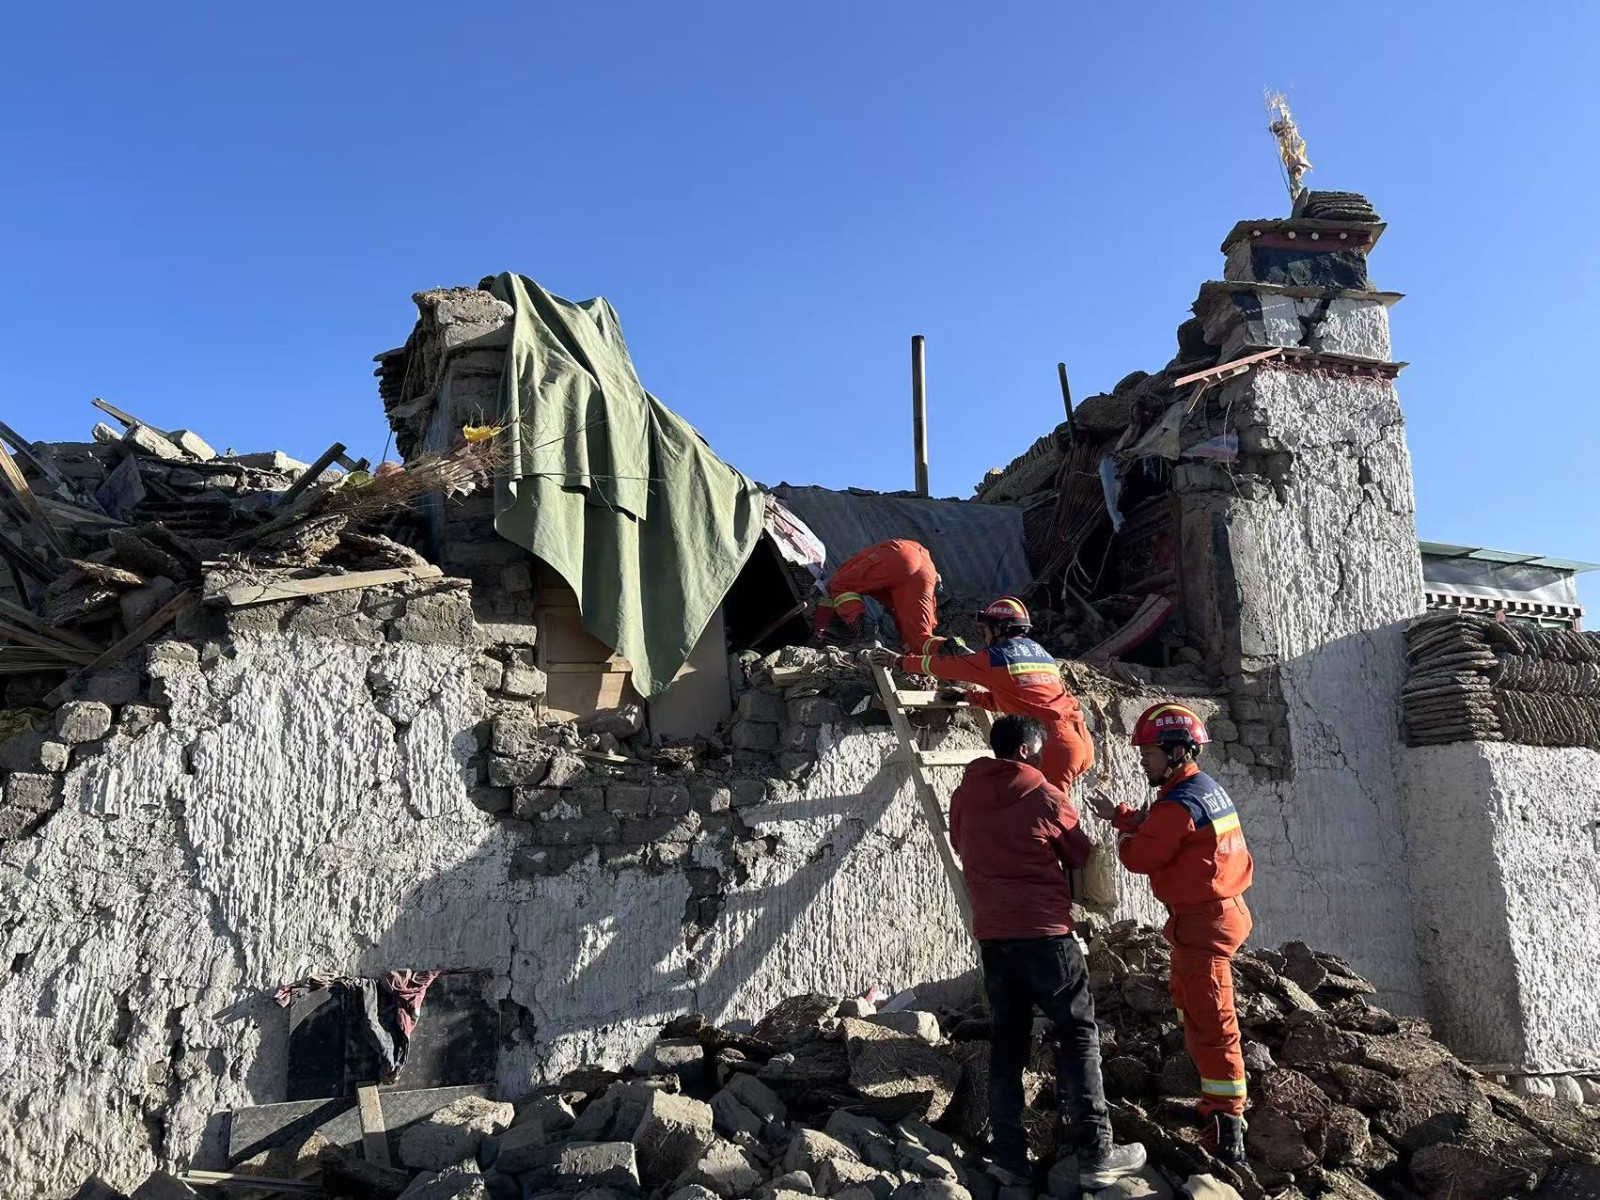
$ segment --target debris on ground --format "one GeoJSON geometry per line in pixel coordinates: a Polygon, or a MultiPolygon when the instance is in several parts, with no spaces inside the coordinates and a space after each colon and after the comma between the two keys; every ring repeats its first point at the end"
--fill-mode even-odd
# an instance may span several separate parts
{"type": "MultiPolygon", "coordinates": [[[[851,1200],[1078,1200],[1075,1160],[1059,1157],[1053,1045],[1041,1020],[1025,1078],[1026,1122],[1038,1168],[1032,1187],[1002,1188],[986,1173],[988,1024],[982,1005],[939,1012],[861,998],[803,995],[785,1000],[746,1033],[719,1027],[697,1014],[668,1021],[638,1071],[581,1070],[515,1103],[462,1099],[396,1135],[393,1165],[364,1164],[355,1149],[322,1143],[282,1147],[232,1169],[273,1174],[316,1163],[327,1196],[481,1198],[584,1195],[596,1200],[648,1195],[663,1200],[802,1200],[813,1195],[851,1200]]],[[[1208,1153],[1195,1109],[1200,1087],[1167,992],[1168,947],[1157,930],[1125,921],[1090,933],[1088,960],[1101,1030],[1103,1071],[1118,1141],[1144,1143],[1151,1160],[1141,1175],[1100,1192],[1098,1197],[1217,1197],[1487,1199],[1529,1192],[1559,1164],[1600,1164],[1600,1114],[1560,1100],[1519,1097],[1455,1059],[1420,1020],[1393,1016],[1371,1002],[1374,988],[1341,959],[1292,941],[1279,950],[1247,949],[1235,961],[1235,984],[1252,1100],[1247,1168],[1235,1170],[1208,1153]]]]}

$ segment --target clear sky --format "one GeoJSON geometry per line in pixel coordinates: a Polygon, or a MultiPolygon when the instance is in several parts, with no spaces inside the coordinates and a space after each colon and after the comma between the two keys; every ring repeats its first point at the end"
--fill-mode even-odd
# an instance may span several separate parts
{"type": "Polygon", "coordinates": [[[1364,191],[1391,225],[1371,264],[1376,285],[1408,294],[1392,315],[1424,537],[1600,561],[1593,497],[1600,423],[1592,417],[1600,244],[1594,221],[1600,5],[1578,3],[1186,4],[759,3],[425,4],[20,5],[0,41],[3,264],[0,415],[34,439],[86,438],[98,394],[166,428],[193,427],[220,448],[281,448],[310,459],[335,438],[376,459],[386,439],[369,356],[405,339],[415,291],[515,269],[574,299],[603,293],[618,309],[645,384],[694,423],[726,458],[759,480],[909,487],[908,336],[927,335],[933,491],[961,496],[1062,418],[1054,364],[1064,358],[1080,398],[1167,361],[1200,281],[1221,275],[1220,239],[1236,219],[1283,215],[1288,207],[1261,103],[1266,86],[1288,91],[1315,165],[1309,186],[1364,191]]]}

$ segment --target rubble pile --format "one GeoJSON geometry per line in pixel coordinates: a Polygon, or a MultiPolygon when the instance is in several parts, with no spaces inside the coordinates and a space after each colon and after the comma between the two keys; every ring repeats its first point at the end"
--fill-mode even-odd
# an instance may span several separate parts
{"type": "Polygon", "coordinates": [[[122,432],[101,423],[88,443],[30,443],[6,426],[0,436],[12,449],[0,471],[0,549],[9,599],[0,603],[0,675],[55,675],[93,664],[104,654],[122,654],[161,630],[193,602],[239,604],[228,592],[239,585],[304,581],[309,575],[392,569],[436,573],[406,539],[402,514],[424,493],[463,494],[486,484],[494,464],[493,436],[463,441],[445,455],[424,456],[406,467],[386,463],[374,474],[336,444],[314,464],[299,463],[280,453],[220,455],[193,431],[164,432],[97,401],[127,426],[122,432]]]}
{"type": "MultiPolygon", "coordinates": [[[[1026,1119],[1039,1167],[1034,1187],[1001,1191],[985,1170],[988,1028],[982,1006],[934,1013],[905,992],[878,1009],[871,998],[792,996],[743,1033],[717,1027],[696,1014],[669,1021],[636,1072],[581,1071],[515,1104],[463,1098],[394,1136],[395,1166],[378,1167],[314,1134],[234,1167],[242,1173],[320,1178],[327,1195],[428,1200],[581,1195],[600,1200],[647,1194],[667,1200],[801,1200],[810,1196],[863,1200],[1022,1200],[1035,1193],[1078,1200],[1075,1159],[1058,1155],[1053,1049],[1041,1023],[1025,1081],[1026,1119]]],[[[1167,947],[1157,931],[1126,921],[1092,936],[1088,958],[1102,1034],[1103,1072],[1118,1140],[1143,1142],[1151,1157],[1142,1175],[1098,1193],[1108,1197],[1215,1196],[1488,1198],[1530,1191],[1558,1162],[1600,1163],[1600,1127],[1591,1111],[1562,1101],[1518,1096],[1456,1060],[1420,1020],[1394,1017],[1369,1001],[1373,989],[1341,960],[1298,943],[1240,954],[1234,975],[1252,1097],[1248,1169],[1233,1170],[1208,1154],[1193,1107],[1200,1091],[1166,988],[1167,947]]]]}
{"type": "Polygon", "coordinates": [[[1407,743],[1414,746],[1470,740],[1503,741],[1532,745],[1600,748],[1600,636],[1572,631],[1525,628],[1476,615],[1445,610],[1420,617],[1409,626],[1405,635],[1412,672],[1402,692],[1407,743]]]}

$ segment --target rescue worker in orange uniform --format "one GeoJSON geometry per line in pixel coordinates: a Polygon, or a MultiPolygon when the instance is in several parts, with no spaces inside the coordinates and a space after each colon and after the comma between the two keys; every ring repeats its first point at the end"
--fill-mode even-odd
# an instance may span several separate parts
{"type": "Polygon", "coordinates": [[[1253,921],[1242,897],[1253,879],[1253,860],[1245,844],[1238,814],[1225,789],[1200,770],[1197,760],[1210,739],[1202,718],[1185,706],[1170,703],[1153,706],[1139,718],[1132,739],[1157,798],[1145,811],[1097,797],[1090,800],[1090,807],[1119,830],[1119,858],[1128,871],[1149,875],[1153,893],[1170,913],[1163,932],[1171,947],[1170,989],[1183,1029],[1186,1048],[1201,1076],[1200,1116],[1211,1120],[1219,1158],[1234,1163],[1244,1162],[1246,1077],[1234,1000],[1231,961],[1251,931],[1253,921]]]}
{"type": "Polygon", "coordinates": [[[1040,769],[1048,782],[1064,792],[1094,763],[1093,745],[1079,703],[1065,688],[1056,659],[1028,636],[1032,623],[1026,607],[1015,597],[1002,597],[978,614],[987,648],[971,654],[960,641],[947,641],[924,653],[897,656],[884,652],[868,652],[871,664],[978,686],[959,693],[968,702],[992,711],[1033,717],[1043,725],[1046,735],[1040,769]]]}
{"type": "Polygon", "coordinates": [[[937,595],[942,585],[930,554],[919,542],[903,539],[893,539],[867,547],[844,562],[826,584],[828,596],[818,602],[814,620],[814,636],[821,638],[836,615],[862,640],[872,640],[872,629],[862,597],[871,596],[892,613],[907,652],[923,653],[936,645],[937,595]]]}

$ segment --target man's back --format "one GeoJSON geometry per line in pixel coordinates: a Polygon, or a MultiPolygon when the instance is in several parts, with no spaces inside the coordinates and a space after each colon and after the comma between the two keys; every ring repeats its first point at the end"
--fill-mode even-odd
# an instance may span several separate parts
{"type": "Polygon", "coordinates": [[[974,912],[974,936],[980,940],[1048,937],[1070,933],[1072,896],[1064,869],[1082,867],[1094,845],[1081,828],[1073,804],[1032,766],[1016,761],[989,758],[972,762],[951,801],[951,838],[965,876],[974,912]]]}

